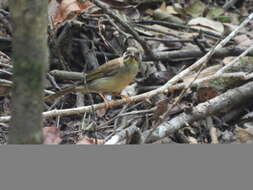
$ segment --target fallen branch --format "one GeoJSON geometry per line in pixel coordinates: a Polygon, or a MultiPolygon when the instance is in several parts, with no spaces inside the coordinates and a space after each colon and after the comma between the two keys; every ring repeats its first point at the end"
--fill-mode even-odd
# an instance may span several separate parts
{"type": "Polygon", "coordinates": [[[108,145],[113,145],[118,144],[124,140],[128,140],[129,142],[125,144],[139,144],[143,143],[142,135],[140,129],[135,126],[137,125],[133,124],[133,125],[121,131],[108,140],[105,144],[108,145]]]}
{"type": "Polygon", "coordinates": [[[149,138],[144,140],[147,143],[151,143],[158,140],[163,138],[169,135],[173,132],[185,126],[185,124],[190,124],[194,122],[205,118],[208,116],[215,115],[215,114],[227,112],[233,108],[237,106],[241,106],[246,103],[253,98],[253,81],[234,89],[230,90],[223,94],[205,102],[198,105],[192,109],[191,113],[183,113],[172,119],[168,121],[164,122],[156,128],[153,133],[149,135],[149,131],[147,131],[143,134],[145,139],[148,134],[149,138]]]}
{"type": "MultiPolygon", "coordinates": [[[[171,51],[157,52],[155,53],[153,58],[146,56],[142,59],[145,61],[161,60],[168,61],[180,58],[180,59],[185,58],[198,58],[206,54],[203,51],[195,49],[191,50],[179,50],[171,51]]],[[[237,56],[244,52],[246,49],[247,48],[242,48],[235,47],[231,48],[221,48],[214,51],[213,57],[216,58],[221,58],[229,56],[237,56]]],[[[250,56],[253,56],[253,51],[251,51],[247,54],[250,56]]]]}

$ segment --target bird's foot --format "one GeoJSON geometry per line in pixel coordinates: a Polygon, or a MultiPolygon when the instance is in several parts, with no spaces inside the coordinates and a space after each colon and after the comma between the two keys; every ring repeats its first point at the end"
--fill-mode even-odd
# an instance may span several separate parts
{"type": "Polygon", "coordinates": [[[107,98],[101,93],[99,93],[99,95],[103,100],[105,104],[105,109],[109,109],[111,106],[112,108],[112,106],[108,100],[109,99],[105,99],[107,98]]]}
{"type": "Polygon", "coordinates": [[[130,103],[132,102],[132,101],[129,96],[121,94],[119,94],[115,93],[111,95],[116,96],[123,98],[125,98],[129,104],[130,103]]]}

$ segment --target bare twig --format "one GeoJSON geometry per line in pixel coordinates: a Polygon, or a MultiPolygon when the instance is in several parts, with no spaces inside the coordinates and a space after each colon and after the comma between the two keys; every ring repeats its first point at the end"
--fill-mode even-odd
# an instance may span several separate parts
{"type": "Polygon", "coordinates": [[[11,65],[0,62],[0,66],[8,68],[12,68],[11,69],[13,68],[11,65]]]}
{"type": "Polygon", "coordinates": [[[213,118],[211,117],[207,117],[206,120],[208,130],[209,128],[209,132],[211,139],[211,143],[213,144],[217,144],[219,143],[217,134],[217,130],[214,125],[213,118]]]}
{"type": "Polygon", "coordinates": [[[247,55],[249,52],[253,51],[253,44],[249,47],[240,55],[228,64],[226,65],[218,71],[217,70],[217,74],[221,74],[222,73],[230,67],[234,65],[234,64],[240,60],[241,57],[242,59],[242,57],[247,55]]]}

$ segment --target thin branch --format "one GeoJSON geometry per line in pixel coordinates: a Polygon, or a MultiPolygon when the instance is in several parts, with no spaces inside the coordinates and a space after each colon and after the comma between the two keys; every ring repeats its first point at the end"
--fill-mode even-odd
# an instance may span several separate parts
{"type": "Polygon", "coordinates": [[[140,129],[136,127],[135,123],[129,127],[123,130],[122,130],[111,138],[104,144],[109,145],[121,144],[120,143],[120,142],[129,138],[130,138],[131,141],[135,143],[129,143],[132,144],[139,144],[143,143],[143,138],[140,129]]]}
{"type": "Polygon", "coordinates": [[[218,71],[217,70],[217,74],[221,74],[222,73],[229,68],[239,61],[242,57],[246,56],[249,52],[253,51],[253,44],[249,47],[240,55],[228,64],[226,65],[218,71]]]}

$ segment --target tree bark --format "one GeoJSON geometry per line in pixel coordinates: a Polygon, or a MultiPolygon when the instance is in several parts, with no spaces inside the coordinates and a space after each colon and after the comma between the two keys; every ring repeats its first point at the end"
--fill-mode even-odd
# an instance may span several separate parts
{"type": "Polygon", "coordinates": [[[43,110],[42,98],[43,96],[43,85],[45,69],[48,62],[47,33],[47,24],[48,20],[47,13],[47,5],[48,1],[40,0],[9,0],[9,4],[12,18],[14,31],[13,32],[13,62],[14,60],[13,80],[14,84],[12,94],[12,112],[11,127],[9,133],[9,144],[41,144],[43,140],[42,131],[42,118],[41,114],[43,110]]]}

